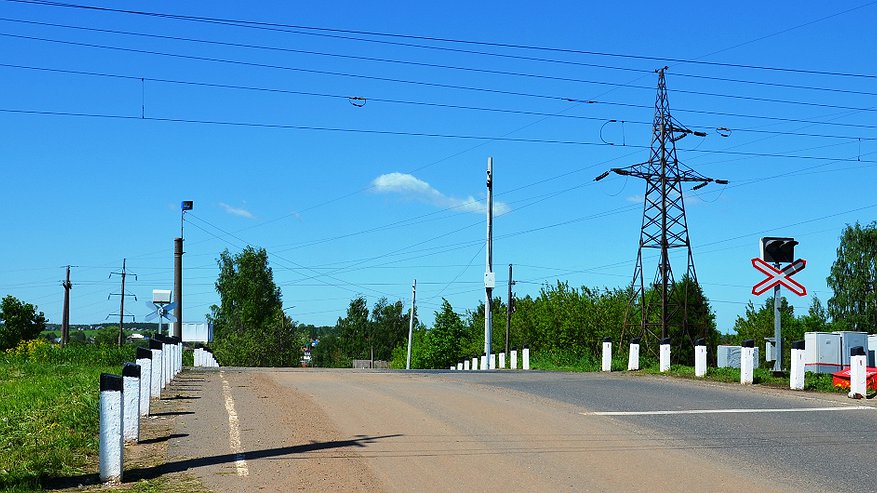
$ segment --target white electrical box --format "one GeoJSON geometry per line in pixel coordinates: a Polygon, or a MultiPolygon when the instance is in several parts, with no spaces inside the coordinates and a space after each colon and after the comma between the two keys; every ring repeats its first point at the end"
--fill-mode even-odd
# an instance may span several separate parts
{"type": "Polygon", "coordinates": [[[776,360],[776,345],[775,338],[771,337],[765,339],[765,361],[771,362],[776,360]]]}
{"type": "MultiPolygon", "coordinates": [[[[740,368],[741,352],[741,346],[719,345],[717,348],[717,367],[722,368],[726,367],[735,368],[740,368]]],[[[759,347],[755,347],[753,353],[753,368],[758,368],[760,365],[759,347]]]]}
{"type": "Polygon", "coordinates": [[[172,299],[172,290],[167,290],[153,289],[153,303],[162,304],[167,304],[171,303],[172,299]]]}
{"type": "Polygon", "coordinates": [[[485,288],[489,288],[491,289],[495,288],[496,282],[495,272],[486,272],[484,276],[484,282],[485,288]]]}
{"type": "Polygon", "coordinates": [[[807,332],[804,334],[805,346],[805,354],[804,358],[805,370],[814,373],[833,373],[842,370],[841,345],[841,335],[837,333],[817,332],[807,332]]]}

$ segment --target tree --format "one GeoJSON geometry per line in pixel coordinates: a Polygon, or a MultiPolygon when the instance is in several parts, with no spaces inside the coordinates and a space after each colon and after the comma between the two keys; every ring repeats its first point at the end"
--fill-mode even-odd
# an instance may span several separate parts
{"type": "Polygon", "coordinates": [[[8,294],[0,303],[0,351],[14,347],[21,341],[34,339],[45,329],[47,321],[42,311],[37,314],[37,307],[29,303],[25,303],[8,294]]]}
{"type": "Polygon", "coordinates": [[[392,356],[393,349],[403,342],[407,344],[407,335],[409,324],[409,311],[404,309],[401,299],[392,304],[385,298],[380,298],[372,309],[371,317],[370,344],[374,351],[374,359],[389,361],[392,356]]]}
{"type": "Polygon", "coordinates": [[[351,359],[371,359],[371,324],[369,320],[369,311],[365,297],[359,296],[351,300],[345,317],[339,318],[336,324],[337,333],[343,354],[351,359]]]}
{"type": "Polygon", "coordinates": [[[837,257],[831,268],[827,281],[828,286],[832,288],[834,295],[828,300],[828,313],[834,322],[841,328],[873,333],[877,331],[877,222],[873,222],[864,228],[857,223],[852,226],[847,226],[842,233],[837,251],[837,257]]]}
{"type": "Polygon", "coordinates": [[[218,262],[220,272],[215,285],[221,304],[212,306],[208,319],[214,326],[215,341],[213,346],[217,359],[225,365],[236,366],[289,366],[298,364],[300,348],[295,324],[283,311],[280,291],[274,282],[266,251],[248,246],[238,254],[232,255],[226,250],[221,253],[218,262]]]}
{"type": "Polygon", "coordinates": [[[455,364],[460,359],[463,340],[466,333],[466,328],[461,318],[453,309],[451,305],[447,300],[443,299],[441,310],[435,313],[435,322],[431,330],[427,332],[424,351],[424,366],[431,368],[448,368],[451,364],[455,364]]]}

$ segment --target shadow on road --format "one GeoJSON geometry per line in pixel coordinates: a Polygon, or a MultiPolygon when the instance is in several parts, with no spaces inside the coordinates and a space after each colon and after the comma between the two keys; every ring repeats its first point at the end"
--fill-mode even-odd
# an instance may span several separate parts
{"type": "Polygon", "coordinates": [[[398,434],[378,436],[358,436],[352,439],[326,442],[320,442],[246,452],[239,454],[232,453],[199,458],[195,458],[171,462],[157,466],[125,471],[124,482],[135,482],[142,479],[152,479],[167,474],[186,471],[190,469],[226,463],[232,463],[241,459],[251,460],[298,454],[322,450],[352,447],[363,447],[378,440],[399,437],[404,435],[398,434]]]}
{"type": "Polygon", "coordinates": [[[158,443],[165,442],[172,439],[188,437],[190,435],[186,433],[175,433],[166,436],[143,440],[139,441],[138,444],[141,445],[153,444],[158,443]]]}

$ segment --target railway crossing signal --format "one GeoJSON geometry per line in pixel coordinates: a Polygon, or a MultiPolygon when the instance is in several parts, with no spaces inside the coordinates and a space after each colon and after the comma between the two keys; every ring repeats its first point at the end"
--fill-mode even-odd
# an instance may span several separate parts
{"type": "Polygon", "coordinates": [[[786,287],[795,294],[799,296],[804,296],[807,294],[806,287],[791,278],[795,274],[806,268],[806,260],[799,259],[780,269],[773,266],[759,258],[752,258],[752,266],[769,277],[766,278],[752,287],[752,295],[760,295],[766,292],[770,289],[781,285],[786,287]]]}

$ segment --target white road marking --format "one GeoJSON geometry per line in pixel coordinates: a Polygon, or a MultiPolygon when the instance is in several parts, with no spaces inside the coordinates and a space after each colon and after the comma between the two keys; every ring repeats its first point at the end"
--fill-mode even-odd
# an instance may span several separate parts
{"type": "Polygon", "coordinates": [[[797,408],[763,409],[711,409],[689,410],[668,410],[646,411],[617,411],[595,412],[580,412],[581,415],[612,416],[630,416],[653,415],[671,415],[694,414],[719,414],[742,413],[775,413],[798,412],[829,412],[834,411],[869,410],[877,410],[877,408],[870,406],[835,406],[831,407],[797,408]]]}
{"type": "Polygon", "coordinates": [[[229,383],[225,378],[224,372],[220,371],[220,375],[223,382],[223,391],[226,409],[228,414],[229,424],[229,442],[232,453],[236,454],[236,459],[235,464],[238,477],[246,477],[249,473],[247,463],[244,457],[240,439],[240,432],[238,416],[235,410],[234,404],[229,383]]]}

